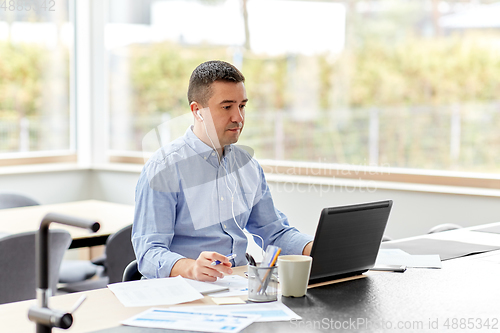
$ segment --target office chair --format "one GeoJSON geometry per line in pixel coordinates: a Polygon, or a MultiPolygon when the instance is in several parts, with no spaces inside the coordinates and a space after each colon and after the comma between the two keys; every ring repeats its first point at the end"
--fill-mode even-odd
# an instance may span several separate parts
{"type": "Polygon", "coordinates": [[[21,207],[34,206],[39,205],[39,203],[33,199],[29,197],[20,194],[12,193],[0,193],[0,209],[4,209],[21,207]]]}
{"type": "MultiPolygon", "coordinates": [[[[89,279],[97,274],[97,267],[88,261],[80,260],[64,260],[61,264],[61,270],[59,274],[60,282],[64,283],[82,281],[89,279]]],[[[25,195],[21,194],[5,192],[6,193],[0,193],[0,209],[17,208],[31,206],[37,206],[41,204],[33,199],[25,195]]],[[[2,233],[0,237],[5,236],[2,233]]]]}
{"type": "Polygon", "coordinates": [[[455,224],[450,223],[446,223],[444,224],[440,224],[433,227],[428,231],[428,234],[430,234],[447,231],[454,230],[462,228],[462,226],[455,224]]]}
{"type": "Polygon", "coordinates": [[[382,242],[391,241],[394,239],[388,235],[384,234],[382,238],[382,242]]]}
{"type": "Polygon", "coordinates": [[[139,272],[138,267],[137,260],[135,259],[129,263],[125,269],[123,275],[122,282],[132,281],[139,280],[142,278],[142,274],[139,272]]]}
{"type": "MultiPolygon", "coordinates": [[[[36,298],[36,256],[35,243],[36,231],[10,235],[0,239],[0,304],[25,300],[36,298]]],[[[69,247],[72,240],[71,236],[67,231],[54,229],[49,232],[49,255],[49,275],[50,287],[54,293],[56,289],[59,275],[59,269],[65,252],[69,247]]]]}
{"type": "Polygon", "coordinates": [[[98,268],[91,261],[87,260],[64,260],[61,266],[60,273],[59,282],[67,284],[76,283],[88,280],[95,276],[98,272],[98,268]]]}
{"type": "Polygon", "coordinates": [[[98,265],[102,265],[104,268],[101,278],[73,283],[69,283],[59,288],[59,292],[64,293],[78,292],[100,288],[104,288],[108,284],[114,283],[122,281],[123,273],[126,267],[131,261],[135,259],[135,255],[131,241],[131,237],[132,225],[124,227],[107,238],[104,256],[92,260],[93,264],[98,265]]]}
{"type": "Polygon", "coordinates": [[[121,282],[125,268],[131,261],[136,259],[131,240],[132,225],[129,225],[118,231],[109,237],[106,243],[104,264],[105,268],[105,273],[108,277],[108,283],[112,283],[121,282]]]}

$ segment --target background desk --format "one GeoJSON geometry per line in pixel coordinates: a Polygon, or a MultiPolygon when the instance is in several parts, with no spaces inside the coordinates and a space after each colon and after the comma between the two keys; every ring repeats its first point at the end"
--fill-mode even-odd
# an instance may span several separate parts
{"type": "MultiPolygon", "coordinates": [[[[283,298],[282,302],[304,318],[302,322],[253,323],[244,332],[333,332],[338,331],[361,332],[436,332],[445,331],[445,323],[448,319],[450,332],[477,331],[478,325],[488,319],[491,326],[496,322],[496,329],[490,329],[489,332],[500,332],[500,250],[481,255],[476,255],[445,261],[442,269],[409,269],[404,273],[373,272],[364,278],[308,290],[306,297],[300,298],[283,298]],[[335,329],[333,325],[359,321],[370,322],[367,326],[349,326],[345,329],[335,329]],[[470,325],[468,318],[473,319],[474,329],[460,329],[460,321],[470,325]],[[452,329],[453,319],[457,325],[456,329],[452,329]],[[438,328],[430,327],[430,323],[437,324],[438,328]],[[398,325],[403,325],[403,329],[397,329],[398,325]]],[[[107,288],[86,292],[88,298],[75,315],[75,324],[68,332],[72,333],[83,332],[115,333],[142,332],[169,332],[164,330],[136,328],[119,326],[119,322],[148,308],[124,308],[107,288]]],[[[34,332],[34,326],[27,318],[27,310],[35,301],[26,301],[0,305],[0,325],[2,332],[19,333],[34,332]]],[[[53,297],[50,301],[50,306],[61,310],[70,309],[71,305],[79,298],[81,293],[53,297]]],[[[193,304],[211,304],[210,299],[206,298],[193,304]]]]}
{"type": "Polygon", "coordinates": [[[15,208],[0,210],[0,232],[13,234],[16,233],[38,230],[42,219],[49,212],[61,213],[78,217],[87,218],[97,221],[101,224],[100,230],[96,233],[92,233],[83,229],[59,224],[52,224],[51,228],[63,229],[68,231],[72,235],[73,241],[70,248],[88,247],[98,245],[104,245],[108,236],[133,222],[134,206],[107,202],[95,200],[82,201],[45,205],[15,208]]]}

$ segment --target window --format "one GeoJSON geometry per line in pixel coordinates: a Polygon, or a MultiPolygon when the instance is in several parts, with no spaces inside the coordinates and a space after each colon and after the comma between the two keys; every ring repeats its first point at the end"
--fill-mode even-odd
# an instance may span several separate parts
{"type": "Polygon", "coordinates": [[[265,160],[312,162],[321,165],[347,165],[490,173],[498,173],[500,136],[500,46],[500,1],[421,0],[321,1],[270,0],[211,0],[119,1],[110,1],[106,38],[110,71],[110,149],[115,161],[126,161],[125,156],[140,156],[142,138],[154,127],[190,112],[185,95],[190,72],[201,62],[212,59],[227,60],[240,68],[245,75],[248,97],[246,125],[240,142],[253,148],[257,157],[265,160]]]}
{"type": "MultiPolygon", "coordinates": [[[[0,158],[0,165],[24,163],[18,160],[11,162],[13,158],[29,157],[30,163],[44,161],[62,161],[61,155],[72,155],[75,151],[70,108],[70,59],[73,42],[73,26],[69,20],[68,1],[35,1],[2,1],[0,9],[0,158]]],[[[65,160],[75,160],[73,156],[65,160]]]]}

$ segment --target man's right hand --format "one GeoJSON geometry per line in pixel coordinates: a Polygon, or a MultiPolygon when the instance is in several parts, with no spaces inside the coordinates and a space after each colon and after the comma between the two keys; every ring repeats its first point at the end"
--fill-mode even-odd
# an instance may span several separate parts
{"type": "Polygon", "coordinates": [[[170,276],[176,276],[180,275],[186,278],[202,281],[211,282],[215,282],[218,278],[222,278],[226,274],[232,274],[231,263],[227,257],[216,252],[205,251],[201,253],[196,260],[184,258],[177,261],[172,268],[170,276]],[[221,262],[220,264],[212,266],[212,262],[217,260],[221,262]]]}

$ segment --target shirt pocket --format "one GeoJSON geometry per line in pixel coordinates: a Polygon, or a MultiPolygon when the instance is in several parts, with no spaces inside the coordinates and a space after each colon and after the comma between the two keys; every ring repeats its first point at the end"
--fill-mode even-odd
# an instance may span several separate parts
{"type": "Polygon", "coordinates": [[[239,224],[241,228],[244,228],[249,217],[252,209],[255,196],[254,192],[245,191],[240,189],[234,199],[234,215],[239,224]]]}

